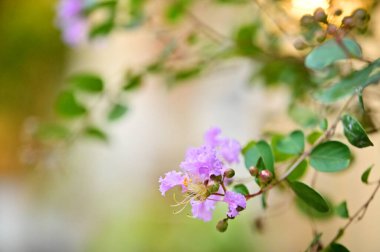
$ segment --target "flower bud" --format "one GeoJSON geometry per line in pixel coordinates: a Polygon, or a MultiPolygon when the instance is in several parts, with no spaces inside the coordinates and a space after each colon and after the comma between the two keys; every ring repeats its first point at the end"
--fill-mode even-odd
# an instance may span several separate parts
{"type": "Polygon", "coordinates": [[[352,16],[356,19],[358,19],[364,21],[368,19],[369,17],[369,16],[366,10],[361,8],[360,8],[356,10],[352,13],[352,16]]]}
{"type": "Polygon", "coordinates": [[[335,25],[331,24],[329,24],[327,28],[327,33],[331,35],[334,35],[337,31],[337,27],[335,25]]]}
{"type": "Polygon", "coordinates": [[[307,48],[308,46],[304,41],[303,39],[299,38],[295,40],[293,44],[294,47],[298,50],[302,50],[307,48]]]}
{"type": "Polygon", "coordinates": [[[261,172],[260,170],[259,177],[260,182],[265,183],[266,183],[270,182],[273,176],[271,172],[268,170],[262,170],[261,172]]]}
{"type": "Polygon", "coordinates": [[[221,220],[217,223],[216,228],[217,230],[221,232],[225,232],[227,230],[228,226],[228,219],[225,219],[221,220]]]}
{"type": "Polygon", "coordinates": [[[343,13],[341,9],[336,9],[338,10],[335,10],[334,14],[335,16],[339,16],[343,14],[341,13],[343,13]]]}
{"type": "Polygon", "coordinates": [[[259,173],[259,172],[258,168],[257,168],[253,166],[252,165],[249,169],[249,171],[251,175],[251,176],[256,177],[259,173]]]}
{"type": "Polygon", "coordinates": [[[227,169],[229,170],[225,171],[224,176],[228,178],[230,178],[234,177],[235,173],[236,172],[232,169],[227,169]]]}
{"type": "Polygon", "coordinates": [[[316,41],[320,43],[324,41],[326,38],[326,32],[322,30],[320,30],[315,33],[315,37],[316,41]]]}
{"type": "Polygon", "coordinates": [[[327,23],[327,16],[325,12],[322,8],[317,8],[314,13],[314,19],[319,22],[327,23]]]}
{"type": "Polygon", "coordinates": [[[210,179],[217,182],[221,182],[222,180],[222,176],[220,175],[218,176],[212,175],[211,174],[210,179]]]}
{"type": "Polygon", "coordinates": [[[307,15],[302,16],[300,22],[301,26],[306,27],[312,25],[314,23],[315,23],[314,17],[311,15],[307,14],[307,15]]]}
{"type": "Polygon", "coordinates": [[[221,184],[217,183],[212,185],[211,185],[207,187],[207,189],[211,194],[214,193],[218,192],[220,185],[221,184]]]}
{"type": "Polygon", "coordinates": [[[353,17],[349,16],[345,17],[344,17],[342,21],[342,26],[349,29],[353,28],[355,25],[355,21],[353,17]]]}

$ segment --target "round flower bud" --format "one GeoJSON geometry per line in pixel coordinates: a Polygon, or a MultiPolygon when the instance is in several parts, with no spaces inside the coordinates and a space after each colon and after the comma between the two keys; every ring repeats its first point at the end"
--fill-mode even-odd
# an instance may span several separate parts
{"type": "Polygon", "coordinates": [[[356,10],[352,13],[352,16],[356,19],[358,19],[364,21],[368,19],[369,17],[368,12],[364,9],[360,8],[356,10]]]}
{"type": "Polygon", "coordinates": [[[300,22],[301,26],[307,27],[308,26],[313,25],[311,24],[315,23],[314,17],[311,15],[307,14],[307,15],[302,16],[300,22]]]}
{"type": "Polygon", "coordinates": [[[353,17],[349,16],[345,17],[344,17],[342,21],[342,25],[343,27],[351,29],[352,28],[355,26],[355,21],[353,17]]]}
{"type": "Polygon", "coordinates": [[[217,223],[216,228],[217,230],[221,232],[225,232],[227,230],[228,226],[228,219],[225,219],[221,220],[217,223]]]}
{"type": "Polygon", "coordinates": [[[230,178],[234,177],[235,173],[236,172],[232,169],[227,169],[229,170],[225,171],[224,176],[228,178],[230,178]]]}
{"type": "Polygon", "coordinates": [[[249,169],[249,171],[251,175],[251,176],[256,177],[259,173],[259,172],[258,168],[257,168],[253,166],[252,165],[249,169]]]}
{"type": "Polygon", "coordinates": [[[316,41],[320,43],[324,41],[326,38],[326,32],[322,30],[320,30],[315,33],[315,37],[316,41]]]}
{"type": "Polygon", "coordinates": [[[327,23],[327,16],[325,12],[322,8],[317,8],[314,13],[314,19],[319,22],[327,23]]]}
{"type": "Polygon", "coordinates": [[[335,16],[339,16],[343,14],[341,13],[343,13],[341,9],[336,9],[338,10],[335,10],[334,14],[335,16]]]}
{"type": "Polygon", "coordinates": [[[211,194],[214,193],[218,192],[220,185],[221,184],[217,183],[212,185],[211,185],[207,187],[207,189],[211,194]]]}
{"type": "Polygon", "coordinates": [[[337,27],[335,25],[331,24],[329,24],[327,28],[327,33],[331,35],[334,35],[337,31],[337,27]]]}
{"type": "Polygon", "coordinates": [[[210,179],[214,181],[219,182],[222,180],[222,176],[220,175],[218,176],[212,175],[211,174],[210,179]]]}
{"type": "Polygon", "coordinates": [[[304,41],[303,39],[299,38],[295,40],[293,44],[294,47],[298,50],[302,50],[307,48],[308,46],[304,41]]]}
{"type": "Polygon", "coordinates": [[[268,170],[262,170],[261,172],[260,170],[259,177],[260,182],[265,183],[266,183],[270,182],[273,176],[271,172],[268,170]]]}

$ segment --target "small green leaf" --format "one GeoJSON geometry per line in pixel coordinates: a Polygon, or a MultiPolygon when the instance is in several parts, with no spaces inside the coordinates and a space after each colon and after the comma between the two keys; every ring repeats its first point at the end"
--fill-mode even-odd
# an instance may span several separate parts
{"type": "Polygon", "coordinates": [[[363,113],[364,111],[365,113],[365,107],[363,97],[363,89],[360,89],[358,92],[358,99],[359,105],[363,113]]]}
{"type": "Polygon", "coordinates": [[[315,147],[312,151],[310,155],[310,163],[312,167],[321,172],[337,172],[345,169],[349,166],[351,158],[350,151],[348,147],[344,144],[340,142],[336,141],[328,141],[323,143],[322,143],[315,147]]]}
{"type": "Polygon", "coordinates": [[[320,212],[327,212],[329,211],[329,207],[327,203],[321,195],[313,189],[305,184],[297,181],[293,181],[295,182],[289,182],[290,186],[297,196],[301,199],[307,204],[314,209],[320,212]]]}
{"type": "Polygon", "coordinates": [[[168,7],[166,11],[166,17],[168,21],[172,22],[176,22],[180,20],[186,13],[186,11],[188,7],[191,2],[190,0],[174,0],[168,7]]]}
{"type": "Polygon", "coordinates": [[[114,104],[114,105],[110,111],[109,111],[108,115],[108,119],[109,121],[113,121],[119,119],[125,114],[126,114],[128,110],[127,106],[126,106],[122,104],[114,104]]]}
{"type": "Polygon", "coordinates": [[[185,69],[180,70],[176,72],[175,72],[171,79],[171,80],[175,82],[179,81],[183,81],[188,80],[197,76],[201,73],[202,69],[202,67],[200,66],[194,66],[196,67],[192,67],[185,69]]]}
{"type": "Polygon", "coordinates": [[[129,91],[134,90],[140,87],[142,83],[142,75],[138,74],[132,74],[130,71],[127,75],[126,80],[126,84],[123,89],[126,91],[129,91]]]}
{"type": "Polygon", "coordinates": [[[328,128],[328,122],[326,118],[325,118],[321,120],[319,124],[319,126],[322,131],[326,131],[328,128]]]}
{"type": "Polygon", "coordinates": [[[91,93],[98,93],[102,91],[104,87],[102,79],[96,75],[92,74],[79,74],[72,76],[69,80],[69,81],[73,86],[75,88],[79,89],[79,90],[91,93]]]}
{"type": "Polygon", "coordinates": [[[334,243],[332,244],[322,251],[325,252],[350,252],[346,247],[342,245],[337,243],[334,243]]]}
{"type": "Polygon", "coordinates": [[[277,145],[285,136],[279,134],[275,134],[274,136],[273,134],[271,141],[271,145],[273,149],[274,159],[278,162],[284,161],[294,156],[295,155],[286,154],[281,152],[277,149],[277,145]]]}
{"type": "Polygon", "coordinates": [[[268,207],[267,200],[267,193],[266,192],[262,193],[262,194],[260,198],[261,198],[261,204],[263,209],[266,209],[268,207]]]}
{"type": "Polygon", "coordinates": [[[295,131],[293,131],[290,135],[279,141],[277,145],[277,150],[283,153],[288,154],[299,154],[303,152],[304,151],[304,147],[305,137],[303,132],[299,130],[295,131]]]}
{"type": "Polygon", "coordinates": [[[345,201],[344,201],[338,205],[335,209],[336,214],[342,218],[346,218],[345,219],[349,218],[349,214],[347,206],[347,202],[345,201]]]}
{"type": "Polygon", "coordinates": [[[56,103],[56,110],[58,113],[60,115],[67,118],[76,118],[84,115],[87,113],[87,109],[81,104],[78,102],[72,91],[63,91],[58,97],[56,103]]]}
{"type": "MultiPolygon", "coordinates": [[[[348,58],[343,48],[337,43],[335,39],[330,39],[325,42],[319,46],[314,48],[307,56],[305,60],[305,66],[313,70],[321,70],[330,65],[334,63],[335,61],[344,59],[348,58]]],[[[362,51],[358,43],[353,40],[348,38],[344,38],[342,42],[352,56],[359,58],[362,57],[362,51]]]]}
{"type": "Polygon", "coordinates": [[[319,124],[319,116],[312,110],[304,106],[296,105],[292,105],[289,109],[288,113],[292,120],[294,120],[296,123],[305,128],[313,127],[319,124]]]}
{"type": "Polygon", "coordinates": [[[108,141],[108,137],[106,133],[100,129],[96,127],[92,126],[88,126],[83,132],[85,136],[96,139],[106,142],[108,141]]]}
{"type": "Polygon", "coordinates": [[[370,146],[373,146],[373,143],[371,142],[362,126],[355,118],[347,114],[341,118],[343,124],[344,130],[344,134],[349,142],[354,146],[359,147],[357,148],[362,148],[370,146]]]}
{"type": "Polygon", "coordinates": [[[310,133],[307,137],[307,142],[312,145],[323,135],[323,133],[319,131],[314,131],[310,133]]]}
{"type": "Polygon", "coordinates": [[[370,166],[370,167],[365,170],[361,176],[361,181],[366,184],[368,184],[368,179],[370,174],[373,167],[373,165],[370,166]]]}
{"type": "Polygon", "coordinates": [[[298,180],[304,176],[307,170],[308,164],[306,160],[304,160],[288,175],[287,179],[290,181],[294,181],[298,180]]]}
{"type": "Polygon", "coordinates": [[[244,184],[238,184],[233,187],[233,191],[239,193],[243,195],[247,195],[249,194],[249,190],[247,188],[244,184]]]}
{"type": "Polygon", "coordinates": [[[326,202],[329,207],[329,210],[326,212],[320,212],[311,207],[301,199],[298,197],[296,197],[295,200],[295,205],[301,214],[305,215],[307,217],[318,220],[325,220],[330,219],[334,216],[334,212],[332,211],[333,207],[333,204],[326,198],[324,198],[326,202]]]}
{"type": "Polygon", "coordinates": [[[250,147],[246,150],[244,155],[246,168],[248,169],[252,166],[256,167],[261,170],[267,169],[272,172],[273,175],[274,173],[274,159],[272,150],[270,146],[266,141],[262,140],[254,144],[250,145],[250,147]],[[263,161],[259,163],[260,158],[263,161]]]}
{"type": "Polygon", "coordinates": [[[114,26],[114,24],[113,20],[106,20],[106,21],[96,25],[90,29],[89,36],[91,38],[95,38],[95,37],[108,35],[112,30],[114,26]]]}

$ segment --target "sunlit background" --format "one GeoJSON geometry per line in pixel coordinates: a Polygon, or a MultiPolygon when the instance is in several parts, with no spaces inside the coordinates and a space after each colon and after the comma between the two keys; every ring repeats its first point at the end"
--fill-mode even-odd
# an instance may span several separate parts
{"type": "MultiPolygon", "coordinates": [[[[92,251],[96,252],[141,251],[304,251],[312,237],[310,223],[290,203],[290,197],[276,191],[273,204],[274,209],[264,215],[259,202],[253,200],[247,210],[231,223],[228,232],[221,234],[215,230],[215,223],[223,217],[226,209],[222,206],[216,210],[212,222],[206,223],[186,217],[188,210],[178,215],[172,215],[172,197],[163,198],[158,190],[158,178],[165,172],[177,168],[187,148],[201,144],[203,131],[214,125],[220,126],[226,135],[237,139],[243,144],[249,139],[258,138],[263,129],[286,131],[297,127],[286,117],[286,106],[289,101],[289,93],[282,89],[268,91],[261,86],[247,86],[250,64],[243,60],[229,62],[197,80],[169,90],[158,78],[149,79],[142,89],[127,97],[132,110],[125,119],[107,127],[112,140],[107,144],[89,140],[80,141],[68,149],[49,155],[35,168],[27,164],[34,156],[28,133],[38,122],[53,118],[52,105],[68,74],[78,71],[94,71],[104,76],[110,88],[118,82],[127,67],[137,67],[148,62],[157,50],[157,44],[149,29],[137,30],[129,33],[119,31],[105,39],[73,49],[63,45],[55,21],[56,2],[51,0],[22,1],[6,0],[0,2],[0,144],[0,251],[54,251],[92,251]],[[255,219],[262,218],[263,226],[259,231],[255,219]]],[[[319,175],[317,187],[335,201],[348,200],[353,210],[360,206],[372,189],[362,186],[358,178],[364,168],[373,163],[380,164],[379,135],[372,135],[375,147],[362,151],[353,168],[338,176],[319,175]]],[[[378,236],[380,232],[379,199],[369,209],[366,218],[348,231],[343,240],[345,245],[355,251],[380,251],[378,236]]],[[[223,31],[231,23],[240,21],[233,9],[209,10],[206,5],[197,10],[203,19],[223,31]]],[[[305,13],[311,13],[317,6],[329,10],[329,0],[293,0],[282,4],[295,21],[305,13]]],[[[317,224],[330,238],[344,221],[332,218],[317,224]]],[[[368,6],[369,1],[333,1],[348,12],[360,6],[368,6]]],[[[377,40],[367,41],[365,51],[374,57],[380,56],[377,40]]],[[[236,166],[238,177],[249,176],[243,167],[236,166]]],[[[375,170],[372,175],[376,178],[380,173],[375,170]]],[[[246,10],[242,16],[250,16],[246,10]]]]}

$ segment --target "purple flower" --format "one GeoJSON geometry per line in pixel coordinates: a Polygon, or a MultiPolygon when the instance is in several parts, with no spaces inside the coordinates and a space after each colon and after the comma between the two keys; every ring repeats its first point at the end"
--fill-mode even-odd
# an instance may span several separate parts
{"type": "Polygon", "coordinates": [[[230,164],[239,162],[239,155],[241,151],[241,147],[238,141],[234,140],[235,139],[224,138],[220,136],[221,132],[221,128],[213,127],[205,133],[204,140],[205,140],[205,144],[217,150],[218,154],[228,163],[230,164]]]}
{"type": "Polygon", "coordinates": [[[224,202],[228,203],[229,207],[229,211],[227,212],[227,216],[232,218],[238,215],[239,211],[246,208],[246,198],[241,194],[230,191],[228,191],[225,193],[224,202]]]}
{"type": "Polygon", "coordinates": [[[205,201],[200,201],[192,200],[190,203],[192,207],[192,213],[193,217],[200,219],[206,222],[211,220],[213,211],[215,208],[216,201],[206,199],[205,201]]]}
{"type": "Polygon", "coordinates": [[[78,45],[80,43],[85,40],[87,31],[87,23],[85,17],[81,14],[84,7],[84,0],[60,0],[58,5],[57,16],[57,22],[59,27],[62,31],[63,40],[69,45],[72,46],[78,45]]]}
{"type": "Polygon", "coordinates": [[[164,196],[166,192],[176,186],[182,186],[183,190],[184,188],[184,182],[186,178],[181,172],[171,171],[165,174],[164,178],[160,177],[159,180],[160,185],[160,189],[159,189],[162,195],[164,196]]]}

